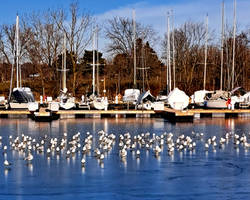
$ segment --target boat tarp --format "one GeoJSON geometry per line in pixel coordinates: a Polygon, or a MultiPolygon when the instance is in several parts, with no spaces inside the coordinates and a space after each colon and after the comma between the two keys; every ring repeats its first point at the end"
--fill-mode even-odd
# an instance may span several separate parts
{"type": "Polygon", "coordinates": [[[140,90],[138,89],[126,89],[124,93],[123,100],[125,102],[135,102],[137,101],[140,94],[140,90]]]}
{"type": "Polygon", "coordinates": [[[150,93],[149,89],[148,91],[146,91],[140,94],[137,101],[137,104],[139,104],[147,102],[148,101],[153,102],[157,99],[150,93]]]}
{"type": "Polygon", "coordinates": [[[210,93],[206,94],[206,99],[209,100],[213,100],[222,99],[226,100],[230,97],[230,93],[226,91],[218,90],[217,90],[212,93],[210,93]]]}
{"type": "Polygon", "coordinates": [[[14,88],[12,93],[11,96],[11,102],[22,103],[35,102],[34,96],[33,95],[30,89],[28,88],[14,88]]]}
{"type": "Polygon", "coordinates": [[[182,110],[188,106],[189,102],[189,96],[186,95],[184,91],[182,91],[177,88],[174,89],[169,93],[168,98],[168,103],[170,104],[171,108],[178,110],[182,110]]]}
{"type": "Polygon", "coordinates": [[[195,91],[193,96],[193,100],[194,102],[192,103],[203,103],[205,99],[206,94],[211,93],[213,93],[211,91],[203,90],[198,90],[200,91],[195,91]]]}

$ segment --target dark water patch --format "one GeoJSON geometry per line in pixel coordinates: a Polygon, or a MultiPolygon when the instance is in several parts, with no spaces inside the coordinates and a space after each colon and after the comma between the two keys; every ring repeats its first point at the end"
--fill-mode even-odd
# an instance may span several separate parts
{"type": "Polygon", "coordinates": [[[187,176],[171,176],[173,177],[168,177],[167,180],[172,181],[173,180],[187,178],[191,178],[187,176]]]}

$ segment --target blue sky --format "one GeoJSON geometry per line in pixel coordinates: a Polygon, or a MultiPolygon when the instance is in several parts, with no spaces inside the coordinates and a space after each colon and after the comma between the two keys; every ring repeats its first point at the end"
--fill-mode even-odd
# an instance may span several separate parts
{"type": "MultiPolygon", "coordinates": [[[[60,7],[67,8],[72,1],[73,0],[2,0],[4,3],[1,4],[0,11],[0,23],[10,23],[15,21],[15,16],[17,12],[21,14],[26,13],[33,11],[40,11],[45,10],[49,8],[56,8],[60,7]]],[[[169,5],[184,2],[186,1],[181,0],[170,1],[162,0],[148,0],[144,1],[128,0],[105,0],[107,1],[101,0],[78,0],[81,9],[85,9],[85,10],[89,11],[95,15],[99,15],[103,13],[109,12],[111,10],[120,10],[126,7],[130,7],[132,8],[141,3],[149,5],[169,5]]]]}
{"type": "MultiPolygon", "coordinates": [[[[144,24],[151,25],[162,38],[166,29],[166,14],[168,10],[173,9],[175,14],[175,26],[177,27],[186,21],[190,20],[198,22],[203,21],[207,12],[209,16],[209,28],[214,29],[219,33],[220,29],[221,11],[221,0],[143,0],[139,1],[133,0],[78,0],[81,10],[86,10],[95,16],[98,22],[102,24],[106,19],[110,19],[114,16],[131,17],[133,7],[136,11],[136,20],[144,24]]],[[[73,0],[3,0],[0,9],[0,24],[7,23],[15,23],[15,16],[17,12],[21,15],[25,13],[29,13],[33,11],[41,11],[46,10],[49,8],[58,8],[62,7],[66,9],[73,0]]],[[[237,0],[237,22],[239,26],[239,30],[250,26],[250,0],[237,0]]],[[[225,0],[225,10],[226,20],[229,25],[232,25],[233,7],[233,0],[225,0]]],[[[104,48],[106,42],[103,42],[99,45],[104,48]]]]}

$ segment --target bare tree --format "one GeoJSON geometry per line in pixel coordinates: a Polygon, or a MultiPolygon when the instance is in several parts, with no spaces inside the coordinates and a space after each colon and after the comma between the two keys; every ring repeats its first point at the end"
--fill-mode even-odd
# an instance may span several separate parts
{"type": "MultiPolygon", "coordinates": [[[[134,55],[133,51],[134,47],[134,33],[133,20],[128,18],[118,17],[114,17],[113,19],[109,20],[107,25],[105,28],[105,36],[109,39],[109,43],[107,47],[107,51],[113,54],[114,57],[118,55],[123,55],[120,57],[124,58],[124,57],[128,60],[125,62],[127,65],[121,67],[126,69],[130,79],[132,80],[134,77],[131,76],[133,67],[134,66],[133,61],[134,55]]],[[[136,30],[135,34],[136,42],[136,55],[140,56],[136,56],[137,64],[136,68],[138,71],[138,66],[141,66],[140,63],[141,58],[140,57],[142,49],[142,44],[149,43],[155,43],[157,40],[157,35],[154,30],[151,26],[145,26],[139,23],[136,23],[136,30]]],[[[141,70],[136,73],[136,80],[140,75],[141,70]]],[[[130,87],[130,84],[127,85],[130,87]]]]}
{"type": "MultiPolygon", "coordinates": [[[[111,52],[115,54],[123,54],[130,55],[132,54],[133,44],[133,22],[130,18],[117,17],[112,18],[114,19],[108,20],[108,24],[105,28],[105,32],[106,36],[110,41],[107,48],[108,52],[111,52]]],[[[143,39],[143,42],[155,43],[157,39],[156,33],[155,32],[151,26],[144,26],[140,23],[136,23],[136,38],[140,38],[143,39]]]]}
{"type": "MultiPolygon", "coordinates": [[[[53,70],[52,65],[56,62],[60,49],[61,38],[61,33],[57,27],[55,23],[54,18],[52,15],[52,11],[48,10],[41,13],[33,13],[25,18],[26,25],[27,29],[31,29],[29,44],[26,48],[29,60],[31,61],[38,71],[40,75],[40,77],[42,84],[42,92],[45,96],[45,85],[44,80],[57,80],[57,65],[53,70]],[[49,70],[52,73],[46,73],[49,70]]],[[[54,13],[56,11],[53,11],[53,15],[54,13]]],[[[56,90],[56,87],[53,89],[56,90]]]]}
{"type": "MultiPolygon", "coordinates": [[[[16,28],[15,24],[10,24],[12,25],[5,25],[1,26],[0,37],[0,51],[3,56],[3,60],[9,65],[7,66],[15,65],[16,59],[16,50],[15,46],[16,40],[15,36],[16,28]]],[[[20,23],[19,32],[19,60],[20,64],[24,63],[26,60],[27,53],[26,48],[28,44],[30,37],[31,32],[30,29],[25,28],[25,24],[24,23],[20,23]]],[[[11,74],[11,71],[8,73],[11,74]]],[[[21,64],[20,67],[22,67],[21,64]]]]}
{"type": "MultiPolygon", "coordinates": [[[[175,57],[170,59],[175,59],[176,67],[176,76],[177,86],[187,91],[191,90],[191,88],[195,87],[195,89],[201,89],[202,80],[203,80],[202,76],[204,72],[204,67],[203,69],[204,61],[204,49],[206,29],[204,24],[200,23],[186,22],[178,29],[174,30],[175,55],[175,57]]],[[[167,47],[167,36],[166,34],[162,44],[163,54],[163,59],[167,58],[166,57],[167,47]]],[[[209,35],[208,41],[211,42],[213,34],[211,30],[208,35],[209,35]]],[[[173,49],[172,41],[171,39],[170,43],[171,53],[173,49]]],[[[173,31],[170,35],[170,38],[172,38],[173,31]]]]}
{"type": "Polygon", "coordinates": [[[75,91],[78,86],[76,80],[78,72],[77,65],[80,61],[80,57],[83,55],[84,51],[91,40],[91,30],[90,28],[92,24],[92,18],[89,13],[82,13],[80,14],[79,8],[77,3],[72,3],[70,6],[70,12],[69,19],[67,16],[65,11],[61,9],[59,13],[54,13],[53,16],[58,27],[62,32],[66,34],[67,39],[69,46],[69,50],[72,62],[73,68],[73,95],[75,95],[75,91]]]}

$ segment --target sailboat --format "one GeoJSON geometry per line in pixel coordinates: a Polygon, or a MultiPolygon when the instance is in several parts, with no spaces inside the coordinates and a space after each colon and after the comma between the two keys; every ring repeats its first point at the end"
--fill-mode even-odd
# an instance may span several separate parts
{"type": "Polygon", "coordinates": [[[72,95],[68,93],[68,90],[66,86],[66,70],[67,72],[66,65],[66,34],[64,34],[64,41],[62,57],[62,70],[61,68],[62,74],[62,88],[58,97],[59,103],[59,108],[67,110],[72,109],[76,107],[75,100],[75,99],[72,95]]]}
{"type": "Polygon", "coordinates": [[[207,60],[207,49],[208,31],[208,14],[206,17],[206,23],[205,21],[206,26],[205,41],[205,52],[204,69],[203,87],[203,90],[199,90],[194,92],[194,93],[191,97],[191,103],[195,105],[196,106],[200,107],[204,107],[206,104],[206,97],[207,99],[208,95],[214,93],[205,89],[206,87],[206,78],[207,60]]]}
{"type": "Polygon", "coordinates": [[[186,108],[189,104],[189,98],[184,91],[183,91],[179,89],[175,86],[175,67],[174,56],[175,51],[174,46],[174,25],[172,25],[173,31],[172,37],[173,45],[173,68],[174,74],[173,72],[174,78],[174,88],[172,91],[171,76],[171,62],[170,43],[170,24],[169,17],[170,19],[170,14],[168,14],[167,19],[167,30],[168,36],[167,41],[167,91],[170,91],[167,97],[167,104],[169,104],[171,108],[175,109],[176,110],[182,110],[186,108]]]}
{"type": "Polygon", "coordinates": [[[17,16],[16,19],[16,28],[15,41],[16,39],[15,47],[16,55],[14,58],[14,62],[16,61],[16,87],[12,89],[13,75],[14,69],[14,64],[12,66],[11,81],[10,85],[9,104],[10,109],[28,109],[33,112],[39,109],[38,102],[35,102],[35,99],[31,90],[29,87],[22,87],[21,72],[21,68],[19,65],[19,58],[20,54],[19,49],[19,16],[17,16]]]}
{"type": "MultiPolygon", "coordinates": [[[[223,109],[227,108],[229,103],[230,103],[229,99],[231,95],[231,93],[226,91],[223,91],[222,88],[222,81],[223,63],[223,51],[224,33],[224,1],[222,4],[222,23],[221,42],[221,75],[220,86],[220,90],[217,90],[213,93],[206,96],[207,99],[205,103],[207,108],[219,108],[223,109]]],[[[236,1],[234,1],[234,16],[233,33],[234,31],[233,39],[234,43],[233,44],[233,57],[232,76],[232,90],[234,86],[234,67],[235,61],[234,63],[235,42],[235,38],[236,20],[236,1]]]]}
{"type": "MultiPolygon", "coordinates": [[[[96,63],[95,56],[95,50],[97,53],[97,58],[98,56],[98,43],[97,30],[98,32],[97,26],[93,33],[93,40],[92,38],[93,44],[93,78],[92,82],[93,92],[91,96],[92,103],[91,101],[90,105],[91,107],[98,110],[107,110],[108,108],[108,100],[106,96],[102,97],[101,98],[98,93],[96,96],[96,87],[95,82],[96,84],[95,78],[96,74],[95,66],[99,66],[99,63],[96,63]]],[[[97,91],[99,94],[99,75],[98,76],[98,91],[97,91]]],[[[98,71],[97,73],[98,75],[100,73],[98,71]]],[[[105,88],[104,91],[105,92],[106,92],[105,88]]],[[[98,67],[97,70],[99,69],[98,67]]]]}
{"type": "Polygon", "coordinates": [[[145,70],[149,68],[146,68],[145,66],[144,57],[145,57],[144,53],[145,53],[143,41],[142,39],[141,57],[142,64],[141,68],[137,68],[142,70],[142,80],[143,84],[142,88],[142,92],[139,96],[136,105],[137,109],[141,109],[150,110],[153,108],[154,108],[154,103],[156,100],[156,99],[150,92],[150,90],[145,91],[145,70]]]}
{"type": "Polygon", "coordinates": [[[134,58],[134,88],[128,89],[127,89],[124,91],[123,102],[127,103],[131,103],[136,104],[136,103],[138,99],[140,94],[140,90],[138,89],[136,89],[136,31],[135,14],[135,10],[133,10],[133,42],[134,50],[133,48],[134,58]]]}
{"type": "Polygon", "coordinates": [[[154,107],[154,103],[156,100],[156,99],[150,92],[150,90],[142,92],[139,96],[136,104],[138,109],[141,109],[150,110],[154,107]]]}

